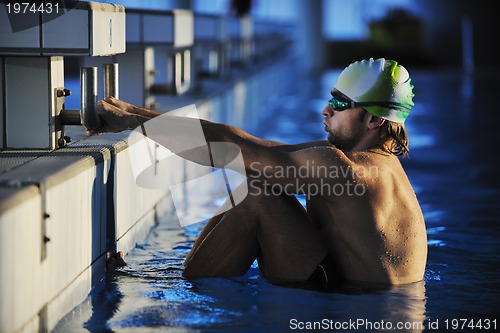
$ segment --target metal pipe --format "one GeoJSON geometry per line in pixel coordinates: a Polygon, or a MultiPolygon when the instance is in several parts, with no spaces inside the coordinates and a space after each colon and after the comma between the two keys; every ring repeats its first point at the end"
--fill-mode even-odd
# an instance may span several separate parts
{"type": "Polygon", "coordinates": [[[82,67],[80,72],[80,76],[81,108],[80,107],[81,115],[81,122],[86,128],[92,130],[101,127],[102,121],[98,114],[97,107],[97,67],[82,67]]]}
{"type": "Polygon", "coordinates": [[[111,96],[116,97],[114,98],[119,99],[118,82],[118,63],[108,63],[104,65],[104,98],[111,96]]]}
{"type": "Polygon", "coordinates": [[[60,114],[61,124],[64,125],[81,125],[81,119],[80,110],[69,110],[63,109],[65,110],[61,110],[60,114]]]}

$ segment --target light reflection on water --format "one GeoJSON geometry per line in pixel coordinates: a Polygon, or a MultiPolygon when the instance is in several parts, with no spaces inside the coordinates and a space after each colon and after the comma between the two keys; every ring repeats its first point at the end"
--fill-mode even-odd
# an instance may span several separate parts
{"type": "MultiPolygon", "coordinates": [[[[188,281],[181,277],[182,260],[189,248],[183,245],[176,248],[172,239],[186,239],[188,244],[194,240],[194,235],[188,236],[172,220],[161,221],[145,242],[126,257],[129,266],[119,270],[105,289],[92,295],[92,309],[90,318],[81,318],[82,326],[91,331],[99,331],[104,325],[109,332],[211,332],[215,331],[244,332],[264,331],[269,332],[287,331],[293,319],[302,322],[329,320],[344,322],[360,319],[373,323],[382,321],[396,323],[400,321],[420,323],[425,321],[425,282],[387,289],[373,290],[351,287],[341,290],[291,288],[272,285],[259,276],[256,263],[244,277],[230,278],[211,278],[188,281]],[[113,312],[107,312],[108,318],[103,317],[109,307],[117,310],[113,312]]],[[[188,232],[197,234],[200,224],[188,232]]],[[[63,325],[59,331],[64,332],[63,325]]]]}
{"type": "MultiPolygon", "coordinates": [[[[137,332],[251,332],[255,331],[280,332],[289,330],[291,318],[303,322],[327,319],[339,322],[361,319],[371,322],[415,322],[427,324],[436,320],[497,318],[500,306],[500,196],[499,161],[491,147],[498,147],[500,140],[495,129],[500,119],[500,113],[490,111],[496,91],[491,91],[498,82],[498,77],[477,77],[473,87],[467,80],[467,95],[462,97],[462,77],[456,73],[441,74],[418,72],[413,76],[417,106],[408,121],[412,151],[409,159],[402,162],[413,185],[422,207],[428,229],[428,263],[423,282],[384,290],[348,289],[340,291],[278,287],[261,278],[255,264],[244,277],[203,279],[188,281],[181,277],[182,261],[202,227],[200,223],[180,229],[174,218],[167,216],[154,228],[146,241],[126,256],[127,266],[106,282],[106,286],[95,292],[58,327],[58,332],[90,331],[137,332]],[[462,98],[473,98],[476,102],[474,108],[462,98]],[[481,112],[481,117],[473,117],[474,112],[481,112]]],[[[281,116],[293,114],[296,122],[283,121],[278,129],[270,127],[267,137],[281,140],[292,132],[292,142],[319,139],[311,134],[315,123],[319,123],[318,135],[322,135],[318,106],[323,95],[327,96],[338,70],[324,75],[323,83],[309,99],[314,99],[314,107],[294,113],[287,109],[281,116]],[[309,130],[301,132],[298,123],[309,130]]],[[[303,108],[308,103],[295,97],[296,108],[303,108]]],[[[403,332],[423,331],[417,328],[403,332]]]]}

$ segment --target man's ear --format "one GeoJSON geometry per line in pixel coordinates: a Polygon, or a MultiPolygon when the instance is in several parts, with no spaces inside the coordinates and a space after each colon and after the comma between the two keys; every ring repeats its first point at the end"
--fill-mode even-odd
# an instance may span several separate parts
{"type": "Polygon", "coordinates": [[[370,117],[369,121],[367,125],[369,129],[372,129],[380,127],[384,124],[386,120],[380,117],[372,115],[370,115],[370,117]]]}

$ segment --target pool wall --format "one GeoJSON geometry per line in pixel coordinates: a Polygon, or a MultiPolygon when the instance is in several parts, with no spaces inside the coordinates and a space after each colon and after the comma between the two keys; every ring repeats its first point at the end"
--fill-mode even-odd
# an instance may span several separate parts
{"type": "MultiPolygon", "coordinates": [[[[174,209],[168,190],[144,189],[137,185],[132,172],[127,141],[128,133],[110,134],[86,138],[80,126],[67,131],[75,138],[81,137],[65,148],[53,151],[0,151],[0,332],[24,332],[51,331],[60,319],[85,300],[90,291],[105,276],[107,251],[122,251],[126,253],[145,237],[155,222],[155,217],[174,209]]],[[[263,63],[236,71],[229,79],[220,80],[214,79],[198,82],[198,89],[194,93],[162,99],[162,104],[171,108],[195,104],[201,118],[230,124],[250,130],[257,125],[265,106],[285,89],[289,69],[294,65],[292,57],[281,54],[263,63]]]]}

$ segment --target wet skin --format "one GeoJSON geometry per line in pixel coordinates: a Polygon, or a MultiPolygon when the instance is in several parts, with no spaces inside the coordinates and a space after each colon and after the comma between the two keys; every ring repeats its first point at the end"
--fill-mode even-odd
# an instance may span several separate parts
{"type": "MultiPolygon", "coordinates": [[[[379,138],[379,131],[385,120],[371,115],[359,107],[339,112],[327,104],[322,111],[328,140],[292,145],[257,138],[235,127],[200,120],[207,142],[232,142],[241,149],[248,179],[256,184],[241,204],[223,214],[213,217],[201,232],[185,262],[184,275],[189,277],[242,275],[246,272],[254,259],[258,257],[261,273],[272,281],[281,282],[305,281],[328,253],[337,261],[340,276],[347,281],[375,284],[403,284],[422,280],[427,256],[427,244],[425,226],[419,203],[398,158],[389,152],[379,138]],[[275,186],[297,193],[306,188],[331,189],[308,197],[306,210],[290,195],[267,196],[263,194],[264,185],[275,186]],[[311,164],[318,170],[336,170],[338,173],[310,172],[300,177],[292,173],[269,172],[280,167],[292,169],[311,168],[311,164]]],[[[89,134],[133,128],[160,114],[109,98],[99,103],[99,112],[106,126],[89,134]]],[[[161,119],[177,126],[189,126],[195,120],[172,116],[161,119]]],[[[179,141],[188,139],[189,133],[184,138],[169,138],[161,142],[174,150],[179,141]]],[[[226,166],[228,159],[213,160],[215,168],[226,166]]],[[[194,154],[185,157],[202,164],[208,163],[194,154]]],[[[342,96],[341,92],[331,91],[342,96]]]]}

